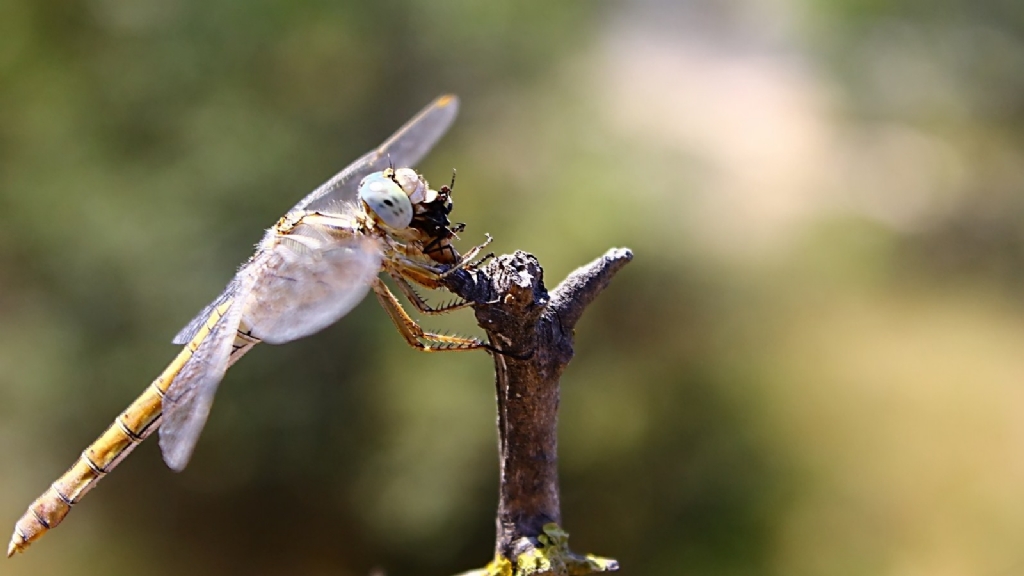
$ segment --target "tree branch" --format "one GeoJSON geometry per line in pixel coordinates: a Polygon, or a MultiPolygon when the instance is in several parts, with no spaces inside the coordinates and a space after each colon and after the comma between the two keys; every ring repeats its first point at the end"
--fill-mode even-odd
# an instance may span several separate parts
{"type": "Polygon", "coordinates": [[[573,272],[549,295],[543,284],[543,270],[534,256],[521,251],[493,259],[486,267],[459,271],[447,278],[446,288],[472,303],[478,323],[486,332],[492,345],[505,353],[493,353],[496,373],[497,421],[499,436],[500,478],[495,559],[486,569],[466,574],[494,574],[509,575],[546,574],[573,575],[618,570],[617,561],[573,554],[568,547],[568,535],[561,528],[557,466],[557,413],[559,402],[559,378],[573,355],[573,329],[586,308],[609,283],[616,272],[633,258],[629,249],[615,249],[573,272]]]}

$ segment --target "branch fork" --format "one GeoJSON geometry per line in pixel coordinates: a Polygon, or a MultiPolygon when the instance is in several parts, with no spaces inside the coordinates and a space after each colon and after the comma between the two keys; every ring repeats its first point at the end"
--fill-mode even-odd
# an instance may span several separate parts
{"type": "Polygon", "coordinates": [[[633,258],[629,249],[613,249],[572,273],[549,294],[543,283],[543,270],[535,257],[522,251],[492,259],[485,267],[460,270],[445,279],[445,287],[472,304],[479,325],[485,330],[492,345],[506,353],[493,353],[496,373],[497,421],[499,436],[500,478],[495,559],[486,567],[462,576],[580,575],[618,570],[616,560],[574,554],[568,548],[568,535],[561,527],[557,465],[557,413],[559,402],[559,378],[573,356],[573,329],[587,307],[610,282],[613,276],[633,258]]]}

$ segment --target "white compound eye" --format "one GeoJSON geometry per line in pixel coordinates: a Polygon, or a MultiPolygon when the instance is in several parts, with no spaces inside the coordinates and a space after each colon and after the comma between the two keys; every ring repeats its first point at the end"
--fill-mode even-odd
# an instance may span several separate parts
{"type": "Polygon", "coordinates": [[[365,177],[361,182],[358,188],[358,196],[384,223],[393,228],[400,229],[407,227],[411,222],[413,215],[412,204],[408,196],[397,183],[380,171],[365,177]]]}
{"type": "Polygon", "coordinates": [[[394,171],[394,179],[409,197],[412,204],[419,204],[425,201],[429,188],[424,179],[417,173],[413,170],[408,168],[401,168],[394,171]]]}

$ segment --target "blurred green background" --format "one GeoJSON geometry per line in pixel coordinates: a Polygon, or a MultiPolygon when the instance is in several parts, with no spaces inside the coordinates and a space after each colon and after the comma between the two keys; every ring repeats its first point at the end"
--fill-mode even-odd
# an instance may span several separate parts
{"type": "MultiPolygon", "coordinates": [[[[170,338],[221,289],[267,228],[302,195],[383,139],[430,99],[449,90],[463,97],[461,118],[420,169],[438,185],[458,168],[454,220],[468,223],[463,249],[491,232],[495,251],[531,250],[545,266],[548,286],[611,246],[629,246],[637,255],[578,326],[577,356],[563,378],[560,445],[563,515],[575,549],[619,558],[626,574],[999,576],[1024,573],[1024,7],[1009,1],[764,0],[505,3],[410,0],[311,3],[8,0],[0,4],[0,517],[6,528],[177,352],[170,338]]],[[[282,347],[262,346],[229,372],[194,460],[180,476],[164,468],[155,441],[145,443],[51,534],[0,568],[4,575],[365,575],[378,568],[394,575],[447,575],[485,564],[492,555],[497,471],[492,371],[486,354],[424,355],[408,349],[372,298],[324,333],[282,347]]],[[[435,324],[478,334],[469,315],[435,324]]]]}

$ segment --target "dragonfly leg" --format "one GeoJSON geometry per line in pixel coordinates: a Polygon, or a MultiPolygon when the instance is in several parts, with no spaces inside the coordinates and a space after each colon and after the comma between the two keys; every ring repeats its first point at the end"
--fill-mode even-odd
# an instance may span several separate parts
{"type": "MultiPolygon", "coordinates": [[[[416,283],[432,289],[440,286],[442,280],[457,270],[477,266],[494,256],[490,253],[478,259],[476,258],[482,250],[492,242],[493,238],[488,235],[485,242],[472,248],[466,254],[462,255],[456,263],[449,267],[440,267],[415,260],[400,253],[395,254],[390,259],[390,267],[386,261],[385,265],[390,275],[394,277],[400,276],[416,283]]],[[[409,300],[415,300],[411,296],[409,300]]]]}
{"type": "Polygon", "coordinates": [[[430,315],[436,315],[451,312],[468,306],[469,302],[459,299],[451,301],[436,307],[430,305],[420,296],[409,282],[403,277],[397,273],[393,272],[388,273],[393,279],[400,290],[413,305],[422,313],[430,315]]]}
{"type": "Polygon", "coordinates": [[[494,239],[488,234],[484,243],[474,247],[461,257],[457,263],[449,269],[439,275],[437,279],[443,279],[452,273],[456,270],[472,266],[488,259],[488,256],[483,257],[480,262],[474,262],[474,260],[484,248],[488,246],[494,239]]]}
{"type": "Polygon", "coordinates": [[[483,348],[492,350],[491,346],[475,338],[447,335],[424,331],[405,311],[398,300],[382,281],[378,278],[373,284],[373,289],[383,307],[409,345],[423,351],[465,351],[483,348]]]}
{"type": "Polygon", "coordinates": [[[490,252],[480,257],[473,261],[466,264],[466,268],[477,268],[495,257],[495,252],[490,252]]]}

